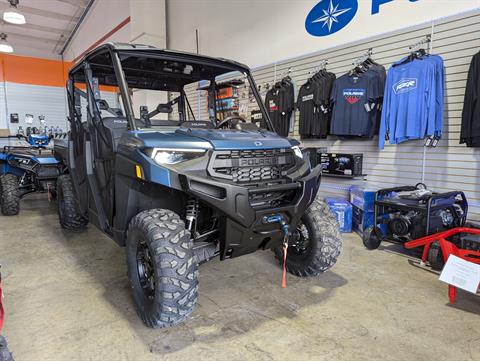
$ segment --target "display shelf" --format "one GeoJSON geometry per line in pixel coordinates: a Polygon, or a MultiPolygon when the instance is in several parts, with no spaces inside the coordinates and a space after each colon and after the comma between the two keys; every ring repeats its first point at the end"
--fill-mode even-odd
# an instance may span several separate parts
{"type": "MultiPolygon", "coordinates": [[[[237,88],[245,84],[246,83],[242,80],[236,79],[222,83],[217,84],[216,87],[217,90],[230,87],[237,88]]],[[[207,86],[200,87],[196,90],[207,90],[209,89],[209,85],[205,85],[207,86]]]]}
{"type": "Polygon", "coordinates": [[[320,174],[324,177],[336,178],[349,179],[365,179],[367,176],[367,174],[359,175],[356,176],[352,175],[343,175],[326,173],[322,173],[320,174]]]}

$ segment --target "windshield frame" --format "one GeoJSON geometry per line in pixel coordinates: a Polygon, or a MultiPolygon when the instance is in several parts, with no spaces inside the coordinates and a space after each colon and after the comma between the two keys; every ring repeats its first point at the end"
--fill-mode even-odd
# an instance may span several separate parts
{"type": "Polygon", "coordinates": [[[240,71],[247,79],[252,92],[269,130],[274,132],[275,130],[268,113],[259,93],[255,82],[251,74],[249,69],[233,62],[228,62],[222,59],[205,60],[209,58],[203,58],[194,54],[179,54],[171,53],[167,54],[163,53],[148,53],[124,50],[119,51],[115,50],[110,50],[112,62],[125,111],[125,114],[131,130],[138,130],[135,120],[133,109],[133,103],[130,93],[130,89],[127,82],[120,58],[120,53],[129,53],[134,56],[149,58],[155,58],[165,60],[175,60],[183,62],[189,62],[201,65],[213,65],[219,68],[225,69],[225,72],[216,76],[224,75],[230,72],[240,71]]]}

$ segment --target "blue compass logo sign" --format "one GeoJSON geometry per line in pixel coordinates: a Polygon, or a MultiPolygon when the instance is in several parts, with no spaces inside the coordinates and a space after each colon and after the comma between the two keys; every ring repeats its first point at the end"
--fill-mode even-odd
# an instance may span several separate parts
{"type": "Polygon", "coordinates": [[[305,22],[305,27],[308,33],[314,36],[327,36],[337,32],[349,24],[356,14],[358,9],[358,0],[323,0],[313,7],[313,8],[308,15],[305,22]]]}

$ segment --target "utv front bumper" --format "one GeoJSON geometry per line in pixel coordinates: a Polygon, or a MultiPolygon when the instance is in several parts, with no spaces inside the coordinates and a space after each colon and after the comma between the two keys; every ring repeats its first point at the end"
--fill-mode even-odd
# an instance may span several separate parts
{"type": "Polygon", "coordinates": [[[264,221],[265,217],[278,214],[282,215],[291,228],[295,227],[306,210],[315,198],[320,184],[320,177],[321,169],[319,165],[303,177],[287,183],[277,184],[266,187],[248,187],[220,181],[214,178],[208,178],[187,174],[179,175],[181,186],[184,191],[221,212],[219,234],[221,259],[235,257],[262,249],[277,247],[283,241],[283,234],[278,224],[268,224],[264,221]],[[268,207],[258,201],[259,196],[280,194],[284,195],[281,202],[277,202],[278,206],[268,207]]]}

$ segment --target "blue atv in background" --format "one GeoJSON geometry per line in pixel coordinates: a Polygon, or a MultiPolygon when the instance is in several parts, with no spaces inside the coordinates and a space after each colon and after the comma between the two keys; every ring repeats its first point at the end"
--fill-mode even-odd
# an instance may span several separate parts
{"type": "Polygon", "coordinates": [[[223,260],[248,254],[258,250],[271,249],[284,266],[286,271],[301,277],[316,276],[332,267],[340,254],[341,239],[336,219],[327,206],[317,198],[321,174],[321,167],[311,168],[309,158],[300,150],[298,141],[281,137],[276,134],[248,67],[236,62],[192,54],[163,50],[148,46],[110,43],[101,46],[90,52],[70,70],[67,88],[70,130],[67,142],[55,142],[55,156],[68,167],[68,174],[60,175],[57,184],[57,197],[59,220],[64,229],[81,230],[90,222],[120,245],[126,247],[128,273],[137,312],[148,327],[171,327],[186,319],[194,309],[198,295],[198,265],[217,256],[223,260]],[[240,77],[257,108],[262,112],[266,130],[246,120],[234,107],[227,112],[218,108],[220,81],[231,76],[240,77]],[[120,98],[113,108],[102,95],[102,86],[115,87],[120,98]],[[202,119],[196,119],[186,92],[198,91],[196,110],[202,119]],[[87,107],[82,106],[81,98],[86,99],[87,107]]]}
{"type": "Polygon", "coordinates": [[[55,198],[56,190],[56,180],[62,170],[62,166],[53,154],[53,149],[48,147],[52,135],[44,131],[40,134],[36,128],[31,129],[27,128],[27,135],[23,134],[21,130],[16,136],[12,136],[0,138],[0,210],[3,215],[15,215],[19,213],[21,197],[33,192],[48,192],[49,198],[55,198]]]}

